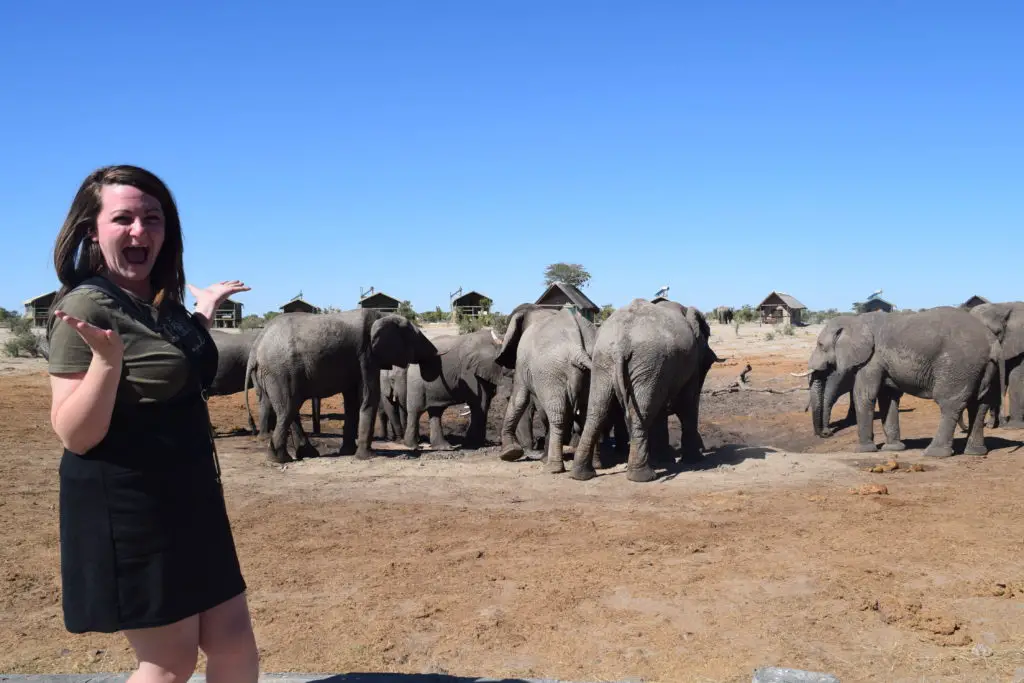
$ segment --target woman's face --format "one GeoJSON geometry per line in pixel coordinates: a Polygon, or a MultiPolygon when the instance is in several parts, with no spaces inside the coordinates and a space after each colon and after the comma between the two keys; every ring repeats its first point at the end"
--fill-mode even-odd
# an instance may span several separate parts
{"type": "Polygon", "coordinates": [[[96,222],[96,230],[92,237],[99,244],[107,269],[104,275],[121,287],[143,298],[148,298],[152,295],[149,280],[152,269],[163,243],[165,234],[165,220],[161,205],[158,200],[134,187],[126,185],[104,185],[101,189],[101,206],[96,222]]]}

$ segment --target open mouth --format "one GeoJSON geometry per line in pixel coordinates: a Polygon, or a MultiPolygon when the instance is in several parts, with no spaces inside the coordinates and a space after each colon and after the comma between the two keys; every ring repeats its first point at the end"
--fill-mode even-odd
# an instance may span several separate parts
{"type": "Polygon", "coordinates": [[[132,246],[124,248],[123,253],[126,261],[131,264],[138,265],[144,264],[148,258],[148,248],[139,246],[132,246]]]}

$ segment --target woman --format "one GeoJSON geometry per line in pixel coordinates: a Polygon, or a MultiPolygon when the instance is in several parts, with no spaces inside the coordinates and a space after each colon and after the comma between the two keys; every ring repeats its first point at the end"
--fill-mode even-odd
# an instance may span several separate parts
{"type": "Polygon", "coordinates": [[[216,308],[231,294],[250,289],[238,281],[221,282],[202,290],[188,285],[197,301],[194,314],[184,308],[183,242],[177,208],[165,183],[145,169],[123,165],[102,168],[89,175],[78,190],[56,242],[54,262],[61,285],[49,324],[52,426],[65,447],[60,465],[61,566],[65,625],[72,632],[124,632],[140,663],[130,682],[186,681],[195,670],[199,647],[206,655],[209,682],[256,682],[259,665],[245,590],[224,503],[205,398],[218,357],[208,330],[216,308]]]}

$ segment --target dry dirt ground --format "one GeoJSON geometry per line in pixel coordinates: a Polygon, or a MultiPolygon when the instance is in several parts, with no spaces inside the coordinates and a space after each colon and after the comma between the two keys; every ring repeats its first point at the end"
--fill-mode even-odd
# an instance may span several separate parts
{"type": "MultiPolygon", "coordinates": [[[[849,426],[827,441],[812,436],[804,391],[789,394],[737,393],[705,398],[701,426],[711,453],[699,464],[649,484],[630,483],[619,466],[586,483],[544,473],[538,462],[501,463],[493,450],[411,455],[385,443],[372,461],[323,456],[278,468],[265,463],[263,444],[234,430],[245,425],[240,395],[212,399],[228,502],[266,671],[325,671],[445,672],[470,676],[546,676],[571,680],[748,681],[754,666],[777,665],[832,672],[845,681],[1006,681],[1024,678],[1024,526],[1019,483],[1024,473],[1023,431],[989,430],[990,455],[931,460],[919,455],[937,423],[934,403],[905,399],[902,427],[912,449],[899,454],[895,471],[866,472],[889,457],[844,453],[856,439],[849,426]]],[[[48,388],[40,361],[0,364],[0,520],[0,672],[94,672],[130,669],[132,654],[119,636],[69,636],[62,626],[56,505],[59,446],[48,424],[48,388]]],[[[816,327],[765,341],[766,328],[743,326],[738,339],[731,328],[714,325],[716,350],[730,359],[709,377],[708,386],[725,385],[749,361],[753,386],[784,388],[802,385],[787,373],[804,368],[816,327]]],[[[332,398],[320,451],[335,451],[342,407],[332,398]]],[[[454,432],[465,428],[452,408],[446,414],[454,432]]],[[[490,437],[505,405],[494,405],[490,437]]]]}

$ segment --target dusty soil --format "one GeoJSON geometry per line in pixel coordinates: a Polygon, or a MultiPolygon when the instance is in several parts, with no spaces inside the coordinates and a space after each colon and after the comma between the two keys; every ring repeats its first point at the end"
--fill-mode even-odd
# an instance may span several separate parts
{"type": "MultiPolygon", "coordinates": [[[[989,430],[990,455],[932,460],[919,455],[937,424],[934,403],[905,399],[902,432],[912,447],[887,466],[888,454],[850,455],[853,427],[823,441],[812,435],[804,390],[790,394],[734,393],[705,399],[701,428],[712,451],[702,462],[650,484],[633,484],[617,466],[587,484],[544,473],[538,462],[501,463],[492,450],[411,455],[386,443],[372,461],[323,456],[278,468],[265,463],[263,444],[249,435],[230,435],[246,424],[240,395],[212,399],[227,497],[266,671],[433,671],[472,676],[546,676],[576,680],[749,681],[752,667],[771,664],[834,672],[845,682],[875,680],[1007,681],[1024,675],[1024,527],[1018,482],[1024,474],[1023,431],[989,430]]],[[[93,672],[130,669],[135,662],[118,636],[71,636],[63,630],[60,605],[56,470],[60,448],[48,424],[48,389],[42,363],[25,362],[0,374],[0,467],[2,524],[0,550],[0,672],[93,672]]],[[[803,384],[787,373],[803,369],[816,327],[766,341],[756,325],[734,330],[715,325],[715,349],[730,359],[710,376],[708,386],[726,385],[748,361],[754,386],[786,388],[803,384]]],[[[320,452],[335,451],[343,406],[331,399],[320,452]]],[[[491,438],[505,406],[500,400],[492,409],[491,438]]],[[[448,424],[456,434],[466,426],[450,408],[448,424]]]]}

